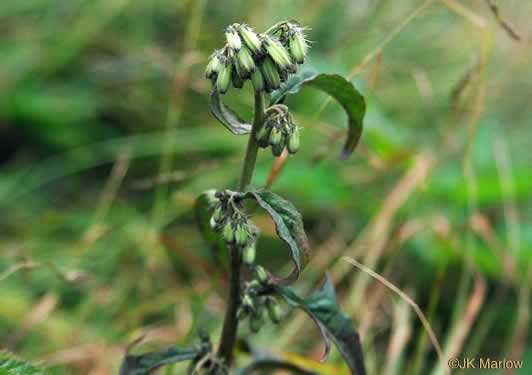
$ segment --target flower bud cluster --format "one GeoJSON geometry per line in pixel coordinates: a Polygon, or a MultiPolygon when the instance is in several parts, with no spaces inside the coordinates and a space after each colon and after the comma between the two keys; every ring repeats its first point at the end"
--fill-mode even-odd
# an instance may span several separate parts
{"type": "MultiPolygon", "coordinates": [[[[249,316],[249,324],[250,330],[254,333],[258,332],[262,327],[268,318],[272,322],[276,324],[280,323],[282,313],[280,305],[275,297],[261,294],[261,293],[267,285],[258,280],[254,280],[246,284],[242,297],[241,304],[237,311],[237,319],[242,320],[249,316]]],[[[266,276],[264,269],[262,270],[266,276]]]]}
{"type": "Polygon", "coordinates": [[[232,195],[230,191],[216,191],[210,200],[210,204],[213,212],[210,221],[211,228],[217,232],[221,232],[227,245],[236,246],[242,249],[248,263],[253,263],[255,254],[255,244],[258,233],[258,231],[242,211],[238,203],[233,200],[232,195]]]}
{"type": "MultiPolygon", "coordinates": [[[[300,128],[296,125],[292,115],[288,112],[287,108],[282,110],[272,111],[267,115],[264,125],[256,134],[257,141],[260,147],[265,148],[271,145],[271,151],[274,156],[279,157],[286,146],[288,153],[294,154],[298,151],[300,144],[300,128]]],[[[280,108],[285,106],[277,106],[280,108]]]]}
{"type": "Polygon", "coordinates": [[[304,29],[290,22],[282,22],[279,26],[263,34],[256,34],[248,25],[234,23],[225,29],[226,45],[220,50],[215,51],[211,56],[205,72],[206,78],[211,80],[216,90],[221,94],[226,93],[232,84],[236,88],[242,88],[245,81],[250,79],[256,92],[270,92],[278,88],[289,76],[297,71],[297,64],[303,64],[308,50],[308,45],[304,35],[304,29]]]}

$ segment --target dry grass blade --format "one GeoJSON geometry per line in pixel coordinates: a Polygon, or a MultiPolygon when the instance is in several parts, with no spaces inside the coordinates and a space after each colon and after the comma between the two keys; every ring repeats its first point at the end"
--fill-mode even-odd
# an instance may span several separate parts
{"type": "Polygon", "coordinates": [[[501,26],[508,34],[511,38],[517,41],[521,41],[521,36],[520,34],[509,21],[507,21],[501,17],[498,6],[497,5],[494,0],[486,0],[487,4],[501,26]]]}
{"type": "Polygon", "coordinates": [[[451,373],[443,356],[441,348],[437,338],[428,321],[419,307],[414,301],[397,287],[389,281],[369,268],[351,258],[345,256],[341,258],[346,262],[358,268],[372,277],[376,279],[398,295],[412,307],[418,316],[427,332],[432,343],[438,355],[442,368],[447,375],[451,373]]]}

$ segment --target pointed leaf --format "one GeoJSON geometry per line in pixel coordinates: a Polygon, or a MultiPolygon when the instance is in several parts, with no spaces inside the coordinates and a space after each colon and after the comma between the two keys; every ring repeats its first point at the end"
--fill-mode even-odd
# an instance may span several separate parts
{"type": "Polygon", "coordinates": [[[252,125],[245,122],[239,117],[237,113],[223,103],[221,97],[217,91],[213,90],[211,94],[210,107],[211,113],[229,130],[236,135],[242,135],[250,133],[252,125]]]}
{"type": "Polygon", "coordinates": [[[291,251],[291,257],[295,265],[293,272],[286,278],[280,278],[274,275],[269,272],[272,282],[281,285],[286,285],[298,279],[301,272],[308,262],[310,255],[310,249],[304,229],[302,217],[292,203],[265,189],[259,190],[251,190],[239,195],[243,198],[253,198],[259,205],[269,213],[275,223],[277,235],[288,245],[291,251]]]}
{"type": "Polygon", "coordinates": [[[0,352],[0,375],[46,375],[46,372],[18,359],[12,354],[8,352],[0,352]]]}
{"type": "Polygon", "coordinates": [[[120,375],[145,375],[149,374],[154,370],[162,366],[182,361],[193,360],[204,354],[204,350],[200,347],[194,348],[179,349],[175,347],[170,347],[167,351],[161,352],[153,352],[137,355],[126,354],[120,368],[120,375]]]}
{"type": "Polygon", "coordinates": [[[300,308],[307,312],[312,319],[318,324],[326,342],[326,359],[330,345],[328,337],[330,337],[341,353],[354,375],[366,375],[364,364],[363,353],[358,333],[354,328],[352,320],[343,313],[341,311],[337,302],[334,286],[327,272],[325,282],[321,287],[306,298],[302,298],[297,295],[293,289],[283,286],[275,286],[276,291],[284,298],[289,305],[300,308]]]}
{"type": "Polygon", "coordinates": [[[366,107],[363,96],[356,90],[354,86],[348,79],[336,74],[326,74],[306,71],[290,77],[280,88],[271,94],[270,103],[272,105],[283,101],[286,95],[297,93],[303,86],[316,88],[325,92],[337,100],[347,113],[348,119],[348,134],[341,156],[342,159],[346,159],[353,151],[357,145],[362,133],[363,123],[366,107]]]}

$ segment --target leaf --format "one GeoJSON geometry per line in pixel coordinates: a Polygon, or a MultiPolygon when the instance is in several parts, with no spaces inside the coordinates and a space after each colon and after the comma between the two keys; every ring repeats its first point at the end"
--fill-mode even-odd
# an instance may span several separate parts
{"type": "Polygon", "coordinates": [[[196,200],[194,210],[195,208],[195,213],[197,224],[203,237],[211,247],[214,254],[223,256],[229,253],[221,234],[214,231],[210,225],[210,219],[212,215],[212,209],[209,204],[208,196],[216,190],[210,190],[202,193],[196,200]]]}
{"type": "Polygon", "coordinates": [[[252,125],[243,121],[243,120],[239,118],[238,114],[230,108],[224,104],[219,94],[216,90],[213,90],[211,94],[210,107],[211,113],[229,130],[236,135],[242,135],[247,134],[251,132],[252,125]]]}
{"type": "Polygon", "coordinates": [[[294,290],[288,287],[276,285],[275,289],[286,301],[290,306],[300,308],[307,312],[312,319],[318,324],[326,343],[326,352],[323,360],[327,359],[330,348],[330,343],[328,337],[330,337],[341,353],[354,375],[366,375],[362,348],[358,333],[354,328],[352,320],[341,311],[337,302],[334,286],[328,272],[327,271],[325,282],[321,287],[306,298],[302,298],[297,295],[294,290]]]}
{"type": "Polygon", "coordinates": [[[317,373],[313,371],[302,368],[292,363],[273,357],[269,358],[265,358],[257,359],[253,361],[249,364],[235,371],[232,375],[248,375],[253,373],[256,371],[261,371],[267,373],[271,373],[277,370],[285,370],[289,371],[293,374],[302,375],[316,375],[317,373]]]}
{"type": "Polygon", "coordinates": [[[299,74],[291,76],[280,88],[272,93],[270,99],[270,106],[283,101],[286,95],[296,93],[304,86],[320,89],[336,99],[346,112],[348,117],[348,135],[341,155],[341,159],[346,159],[353,151],[357,145],[361,136],[363,127],[363,120],[366,109],[365,101],[362,95],[358,92],[350,81],[340,75],[319,73],[310,71],[304,71],[299,74]]]}
{"type": "Polygon", "coordinates": [[[126,354],[120,368],[120,375],[144,375],[149,374],[154,370],[162,366],[178,362],[189,360],[193,360],[205,353],[203,347],[193,348],[179,349],[175,347],[170,347],[164,352],[153,352],[137,355],[126,354]]]}
{"type": "Polygon", "coordinates": [[[304,229],[302,217],[292,203],[265,189],[259,190],[251,190],[238,195],[242,198],[252,198],[256,200],[259,205],[269,213],[275,223],[277,235],[288,245],[291,251],[291,258],[295,265],[293,272],[286,278],[280,278],[268,272],[272,281],[276,284],[283,285],[287,285],[298,279],[301,272],[308,262],[311,252],[304,229]]]}
{"type": "Polygon", "coordinates": [[[8,352],[0,352],[0,375],[46,375],[46,372],[35,367],[26,362],[24,362],[16,358],[15,356],[8,352]]]}

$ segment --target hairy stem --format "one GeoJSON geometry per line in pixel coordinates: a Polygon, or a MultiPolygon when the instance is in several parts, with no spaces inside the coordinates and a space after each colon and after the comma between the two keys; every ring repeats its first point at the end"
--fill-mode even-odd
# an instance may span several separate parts
{"type": "MultiPolygon", "coordinates": [[[[231,266],[229,299],[228,306],[224,320],[221,342],[218,351],[218,357],[223,361],[226,366],[230,367],[233,357],[233,351],[236,341],[238,324],[238,320],[236,316],[237,310],[240,304],[240,282],[241,260],[240,248],[231,246],[230,250],[231,266]]],[[[254,170],[259,147],[256,138],[256,134],[263,125],[264,119],[264,98],[262,93],[255,93],[254,118],[242,167],[238,190],[241,191],[250,183],[254,170]]]]}

